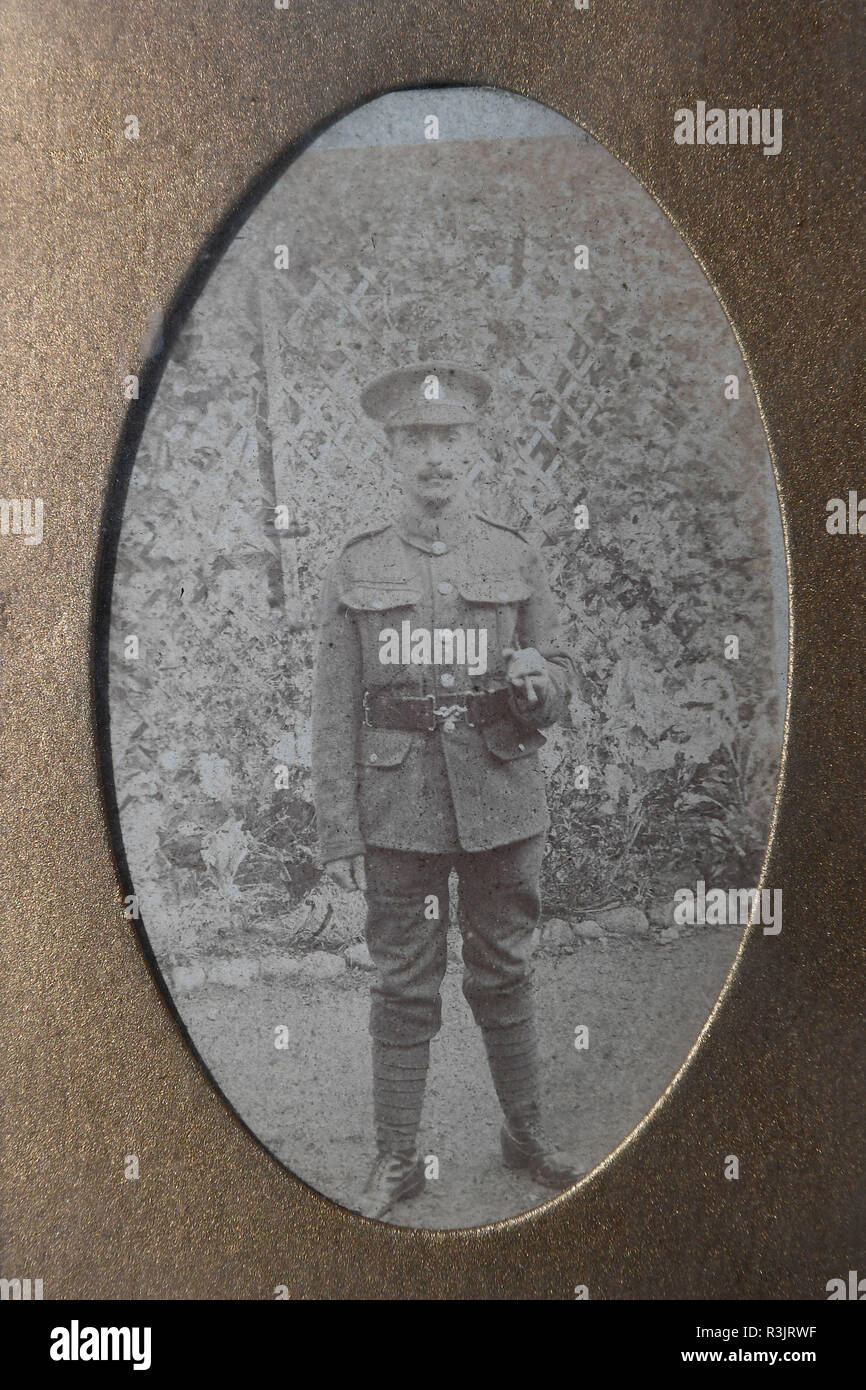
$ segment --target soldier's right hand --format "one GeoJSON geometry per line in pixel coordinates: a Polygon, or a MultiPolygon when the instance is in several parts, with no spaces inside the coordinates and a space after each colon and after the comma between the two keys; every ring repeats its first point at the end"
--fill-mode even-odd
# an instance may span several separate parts
{"type": "Polygon", "coordinates": [[[336,859],[329,862],[325,865],[325,870],[337,885],[349,891],[366,892],[365,862],[363,853],[353,857],[336,859]]]}

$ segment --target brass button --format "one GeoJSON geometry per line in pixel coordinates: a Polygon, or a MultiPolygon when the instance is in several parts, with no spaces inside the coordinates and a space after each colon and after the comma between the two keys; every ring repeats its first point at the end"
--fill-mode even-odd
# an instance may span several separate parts
{"type": "Polygon", "coordinates": [[[432,542],[431,548],[433,553],[437,555],[444,554],[447,548],[445,543],[440,540],[432,542]]]}
{"type": "Polygon", "coordinates": [[[518,747],[519,751],[525,751],[525,744],[521,742],[519,744],[518,742],[518,747]]]}
{"type": "Polygon", "coordinates": [[[455,678],[453,674],[449,672],[444,672],[440,677],[440,682],[443,687],[452,687],[454,684],[455,678]]]}
{"type": "Polygon", "coordinates": [[[378,754],[372,753],[369,758],[370,763],[374,763],[378,761],[378,754]]]}
{"type": "Polygon", "coordinates": [[[439,594],[448,595],[453,592],[453,584],[448,581],[442,581],[437,586],[439,594]]]}

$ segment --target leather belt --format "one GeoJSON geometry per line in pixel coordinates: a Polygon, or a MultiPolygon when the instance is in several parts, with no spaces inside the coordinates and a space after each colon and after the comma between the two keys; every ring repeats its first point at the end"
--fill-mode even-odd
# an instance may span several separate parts
{"type": "Polygon", "coordinates": [[[368,727],[431,732],[446,722],[453,728],[455,719],[463,718],[469,727],[481,727],[512,716],[508,690],[504,688],[489,692],[449,692],[447,696],[432,694],[421,697],[400,696],[388,690],[365,690],[363,697],[363,710],[364,722],[368,727]]]}

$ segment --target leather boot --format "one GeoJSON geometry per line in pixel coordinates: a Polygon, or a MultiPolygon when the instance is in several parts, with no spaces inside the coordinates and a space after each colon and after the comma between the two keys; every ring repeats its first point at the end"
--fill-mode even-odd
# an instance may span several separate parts
{"type": "Polygon", "coordinates": [[[371,1219],[382,1220],[396,1203],[418,1194],[423,1190],[425,1182],[424,1162],[417,1154],[380,1153],[373,1166],[357,1207],[360,1214],[371,1219]]]}
{"type": "Polygon", "coordinates": [[[395,1204],[421,1192],[425,1183],[424,1164],[417,1151],[417,1140],[429,1062],[429,1041],[407,1044],[390,1043],[374,1038],[372,1048],[374,1106],[377,1154],[357,1207],[360,1213],[372,1219],[382,1219],[395,1204]]]}
{"type": "Polygon", "coordinates": [[[527,1123],[519,1124],[513,1120],[503,1125],[500,1136],[503,1158],[506,1166],[512,1169],[525,1171],[541,1185],[556,1190],[561,1190],[577,1182],[586,1171],[568,1154],[555,1150],[545,1136],[537,1120],[527,1123]]]}

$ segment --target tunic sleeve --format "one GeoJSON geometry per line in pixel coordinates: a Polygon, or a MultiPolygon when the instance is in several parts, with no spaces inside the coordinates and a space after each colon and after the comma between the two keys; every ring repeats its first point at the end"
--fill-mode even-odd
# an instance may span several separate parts
{"type": "Polygon", "coordinates": [[[545,699],[531,706],[525,696],[512,688],[511,697],[513,713],[520,722],[534,728],[546,728],[561,720],[567,709],[576,680],[576,665],[573,655],[568,649],[557,618],[557,610],[541,557],[535,549],[530,549],[524,571],[532,591],[530,598],[522,605],[517,630],[521,648],[535,647],[544,658],[551,686],[545,699]]]}

